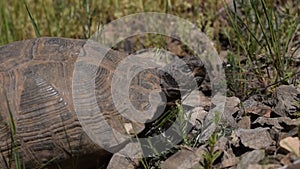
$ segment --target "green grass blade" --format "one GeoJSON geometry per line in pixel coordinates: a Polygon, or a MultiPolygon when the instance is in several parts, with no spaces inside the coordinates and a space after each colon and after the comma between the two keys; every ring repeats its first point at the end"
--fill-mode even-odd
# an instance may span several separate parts
{"type": "Polygon", "coordinates": [[[271,56],[273,55],[272,46],[269,39],[267,34],[266,31],[266,30],[262,21],[262,19],[259,13],[258,9],[256,5],[253,1],[250,1],[250,3],[252,7],[253,11],[254,9],[255,16],[261,28],[261,30],[263,34],[263,35],[265,38],[267,46],[267,50],[270,52],[271,56]]]}
{"type": "Polygon", "coordinates": [[[30,19],[35,31],[36,37],[41,37],[38,27],[30,11],[29,10],[29,9],[25,0],[23,0],[23,2],[25,6],[27,13],[30,18],[30,19]]]}
{"type": "Polygon", "coordinates": [[[22,169],[21,158],[19,153],[19,149],[17,141],[17,136],[16,138],[17,133],[16,126],[14,120],[13,113],[9,103],[7,93],[6,96],[6,103],[7,105],[10,118],[10,123],[11,139],[11,147],[12,157],[15,161],[16,169],[22,169]]]}

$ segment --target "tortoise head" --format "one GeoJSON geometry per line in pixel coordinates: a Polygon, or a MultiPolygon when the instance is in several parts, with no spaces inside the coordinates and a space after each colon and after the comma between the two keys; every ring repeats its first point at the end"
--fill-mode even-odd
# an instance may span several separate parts
{"type": "Polygon", "coordinates": [[[203,81],[206,75],[206,70],[204,65],[200,59],[201,58],[191,56],[187,56],[180,59],[179,58],[167,65],[162,69],[160,69],[159,74],[159,75],[161,79],[161,85],[162,89],[168,98],[173,100],[174,99],[179,99],[183,93],[183,95],[188,93],[195,89],[199,88],[199,87],[203,81]]]}

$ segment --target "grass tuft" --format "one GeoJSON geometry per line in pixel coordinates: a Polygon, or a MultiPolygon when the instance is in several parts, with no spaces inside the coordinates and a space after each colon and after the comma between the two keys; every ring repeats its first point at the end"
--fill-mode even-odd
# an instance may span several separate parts
{"type": "Polygon", "coordinates": [[[233,52],[229,58],[229,62],[232,66],[230,70],[239,76],[231,84],[231,89],[242,89],[242,91],[234,91],[235,94],[244,95],[244,96],[263,91],[280,83],[288,83],[295,71],[291,67],[292,47],[297,45],[294,40],[299,26],[299,17],[297,12],[292,15],[283,15],[277,8],[274,1],[268,1],[264,0],[258,1],[247,0],[249,1],[233,0],[233,8],[227,6],[226,10],[231,27],[231,32],[229,37],[233,52]],[[257,79],[253,82],[253,86],[249,85],[249,80],[257,79]]]}

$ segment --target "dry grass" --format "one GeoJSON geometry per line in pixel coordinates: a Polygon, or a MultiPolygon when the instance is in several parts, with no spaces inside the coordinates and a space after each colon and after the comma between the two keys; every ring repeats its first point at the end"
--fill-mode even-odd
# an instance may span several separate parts
{"type": "Polygon", "coordinates": [[[212,20],[216,18],[216,10],[222,9],[222,1],[216,3],[212,1],[198,0],[191,0],[183,2],[175,0],[168,0],[164,1],[150,0],[145,1],[143,0],[91,0],[68,0],[64,1],[54,0],[53,1],[49,0],[40,1],[36,0],[12,0],[8,1],[4,0],[0,0],[0,6],[1,10],[0,17],[0,32],[1,36],[0,41],[0,45],[19,40],[33,38],[37,36],[25,6],[26,3],[29,10],[36,24],[41,36],[45,36],[66,37],[86,39],[98,29],[100,25],[105,24],[113,20],[123,16],[140,12],[164,12],[177,15],[180,17],[187,19],[196,24],[213,37],[214,32],[220,32],[213,27],[219,27],[212,20]]]}

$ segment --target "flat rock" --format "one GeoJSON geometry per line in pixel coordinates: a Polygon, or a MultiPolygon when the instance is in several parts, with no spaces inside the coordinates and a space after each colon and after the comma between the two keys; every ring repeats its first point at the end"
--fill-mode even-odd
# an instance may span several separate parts
{"type": "Polygon", "coordinates": [[[193,107],[210,107],[211,103],[211,98],[207,96],[206,96],[200,91],[195,90],[193,91],[184,99],[182,103],[183,105],[187,105],[193,107]]]}
{"type": "Polygon", "coordinates": [[[248,100],[244,101],[242,105],[243,105],[244,114],[254,114],[260,116],[266,117],[270,117],[272,110],[272,108],[260,102],[255,100],[255,97],[250,97],[248,100]]]}
{"type": "Polygon", "coordinates": [[[140,150],[139,152],[140,148],[138,144],[130,143],[127,144],[127,145],[118,152],[113,155],[108,165],[107,169],[116,169],[120,168],[121,169],[125,168],[128,169],[132,169],[137,168],[137,167],[139,164],[139,160],[142,156],[140,150]]]}
{"type": "Polygon", "coordinates": [[[265,155],[265,151],[263,150],[254,150],[250,152],[248,152],[246,153],[241,156],[241,161],[238,163],[237,168],[240,169],[249,169],[249,167],[251,164],[255,164],[259,162],[264,159],[265,155]]]}
{"type": "Polygon", "coordinates": [[[241,119],[238,123],[238,128],[245,129],[250,129],[251,125],[251,120],[249,116],[245,116],[241,118],[241,119]]]}
{"type": "Polygon", "coordinates": [[[236,132],[237,135],[240,139],[243,145],[250,148],[255,149],[259,149],[266,148],[273,144],[274,142],[271,137],[269,131],[268,133],[269,128],[264,128],[258,127],[260,128],[252,129],[237,129],[236,132]]]}
{"type": "Polygon", "coordinates": [[[280,165],[276,164],[270,164],[264,165],[254,164],[250,164],[247,169],[273,169],[281,167],[280,165]]]}
{"type": "Polygon", "coordinates": [[[110,161],[108,167],[107,165],[107,169],[133,169],[137,168],[137,167],[139,163],[139,159],[135,158],[129,158],[117,153],[115,154],[114,154],[110,161]]]}
{"type": "Polygon", "coordinates": [[[226,168],[234,166],[240,162],[238,161],[240,161],[238,157],[236,157],[232,150],[233,149],[227,149],[229,150],[225,150],[224,153],[223,157],[222,158],[221,166],[222,168],[226,168]]]}
{"type": "Polygon", "coordinates": [[[285,116],[294,116],[295,114],[299,109],[299,105],[297,105],[297,103],[300,99],[300,91],[296,88],[293,86],[283,85],[278,87],[277,87],[274,93],[275,101],[275,105],[276,105],[274,109],[276,114],[277,114],[284,117],[285,116]]]}
{"type": "Polygon", "coordinates": [[[284,117],[270,118],[262,117],[258,117],[253,123],[253,124],[257,123],[261,125],[270,125],[276,128],[282,130],[280,129],[284,129],[284,126],[288,126],[291,127],[295,126],[295,127],[300,125],[300,118],[296,119],[292,119],[288,117],[284,117]]]}
{"type": "Polygon", "coordinates": [[[182,149],[180,150],[165,161],[161,164],[161,169],[183,169],[198,168],[200,164],[199,163],[203,157],[202,157],[205,152],[205,150],[204,146],[201,147],[195,150],[182,149]]]}
{"type": "Polygon", "coordinates": [[[299,137],[289,137],[285,138],[281,140],[280,141],[279,143],[280,147],[281,147],[292,153],[293,153],[298,156],[300,155],[300,142],[298,138],[299,137]]]}

